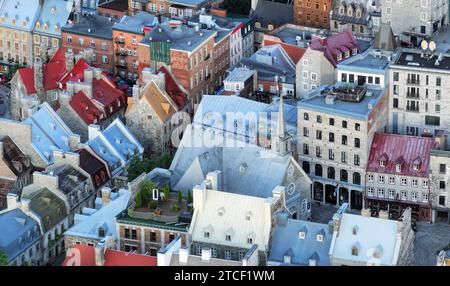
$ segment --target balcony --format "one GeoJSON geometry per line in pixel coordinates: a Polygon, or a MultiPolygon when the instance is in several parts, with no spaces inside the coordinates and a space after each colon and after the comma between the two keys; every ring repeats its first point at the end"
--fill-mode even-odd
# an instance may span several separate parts
{"type": "Polygon", "coordinates": [[[125,44],[125,39],[123,38],[116,38],[115,41],[116,44],[125,44]]]}
{"type": "Polygon", "coordinates": [[[407,92],[406,97],[409,98],[418,99],[420,98],[420,94],[419,93],[415,93],[407,92]]]}
{"type": "Polygon", "coordinates": [[[420,80],[407,79],[407,84],[410,85],[420,85],[420,80]]]}
{"type": "Polygon", "coordinates": [[[126,57],[128,55],[126,51],[116,51],[116,55],[119,56],[126,57]]]}

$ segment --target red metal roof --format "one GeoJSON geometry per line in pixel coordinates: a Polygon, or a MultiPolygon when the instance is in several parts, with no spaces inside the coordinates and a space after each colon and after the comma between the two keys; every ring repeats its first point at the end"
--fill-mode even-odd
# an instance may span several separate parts
{"type": "MultiPolygon", "coordinates": [[[[62,76],[66,73],[65,55],[63,50],[59,49],[53,56],[47,64],[43,64],[43,86],[45,91],[57,89],[58,88],[57,83],[62,76]]],[[[22,68],[18,70],[21,78],[26,90],[28,95],[32,94],[37,92],[35,88],[34,74],[34,70],[33,66],[28,68],[22,68]]]]}
{"type": "MultiPolygon", "coordinates": [[[[157,266],[157,258],[150,256],[142,255],[107,249],[105,253],[105,261],[104,266],[157,266]]],[[[91,246],[79,245],[74,245],[75,252],[79,250],[80,260],[80,265],[74,265],[74,261],[73,257],[66,257],[63,266],[96,266],[95,259],[95,247],[91,246]]]]}
{"type": "Polygon", "coordinates": [[[161,66],[158,72],[163,72],[165,75],[165,86],[167,94],[170,96],[180,110],[181,109],[187,104],[187,94],[184,93],[180,88],[172,74],[163,66],[161,66]]]}
{"type": "Polygon", "coordinates": [[[306,50],[307,49],[296,46],[284,43],[276,37],[271,36],[271,38],[266,38],[266,35],[264,38],[263,46],[269,46],[279,44],[286,52],[294,63],[295,64],[297,64],[303,56],[306,50]]]}
{"type": "Polygon", "coordinates": [[[328,59],[333,66],[337,66],[337,61],[336,56],[346,51],[354,48],[358,48],[358,52],[360,52],[358,43],[351,30],[346,30],[342,32],[331,36],[325,39],[321,39],[317,37],[313,36],[310,45],[311,49],[316,50],[322,51],[327,59],[328,59]]]}
{"type": "Polygon", "coordinates": [[[63,86],[63,88],[65,88],[65,84],[69,81],[73,81],[75,82],[84,80],[84,70],[88,68],[89,68],[89,66],[84,59],[80,59],[74,66],[71,71],[66,73],[60,80],[63,86]]]}
{"type": "Polygon", "coordinates": [[[428,177],[430,158],[430,153],[436,142],[431,138],[392,134],[376,133],[373,139],[372,145],[367,168],[367,172],[371,172],[402,175],[409,176],[428,177]],[[396,172],[396,163],[401,163],[401,172],[396,172]],[[420,167],[418,171],[413,169],[414,163],[419,163],[420,167]],[[382,160],[386,162],[384,167],[380,166],[380,161],[382,160]]]}
{"type": "Polygon", "coordinates": [[[98,109],[94,103],[85,95],[83,91],[79,91],[73,95],[69,103],[72,108],[84,122],[88,125],[93,124],[95,120],[99,121],[102,111],[98,109]]]}

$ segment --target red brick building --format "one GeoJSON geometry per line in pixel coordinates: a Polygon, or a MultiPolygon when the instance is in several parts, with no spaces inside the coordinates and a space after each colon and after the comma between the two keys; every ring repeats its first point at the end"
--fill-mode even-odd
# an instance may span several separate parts
{"type": "Polygon", "coordinates": [[[294,0],[294,24],[305,26],[317,28],[329,29],[330,23],[330,12],[332,9],[332,0],[294,0]]]}
{"type": "Polygon", "coordinates": [[[62,28],[62,49],[65,51],[71,51],[75,54],[89,48],[93,50],[94,54],[92,61],[92,66],[100,68],[109,72],[114,72],[114,49],[112,31],[112,27],[117,20],[111,18],[95,15],[96,16],[89,15],[91,16],[80,16],[79,20],[67,25],[62,28]]]}
{"type": "Polygon", "coordinates": [[[128,8],[128,1],[126,0],[112,0],[114,1],[110,1],[102,3],[98,5],[98,14],[102,16],[115,18],[116,19],[120,19],[125,15],[127,14],[128,8]]]}
{"type": "Polygon", "coordinates": [[[145,33],[151,31],[158,21],[154,15],[144,12],[140,12],[133,16],[126,16],[119,22],[114,24],[113,28],[114,50],[114,73],[129,82],[134,83],[138,77],[138,67],[139,63],[138,50],[138,45],[143,38],[145,33]]]}

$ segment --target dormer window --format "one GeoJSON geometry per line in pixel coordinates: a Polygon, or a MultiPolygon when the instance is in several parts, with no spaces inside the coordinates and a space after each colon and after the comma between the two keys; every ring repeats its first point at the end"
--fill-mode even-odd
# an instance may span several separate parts
{"type": "Polygon", "coordinates": [[[401,172],[401,167],[402,167],[400,163],[397,163],[396,166],[396,172],[401,172]]]}
{"type": "Polygon", "coordinates": [[[345,53],[345,58],[346,58],[350,57],[350,52],[348,49],[345,53]]]}
{"type": "Polygon", "coordinates": [[[210,232],[206,231],[204,233],[204,238],[210,238],[210,232]]]}
{"type": "Polygon", "coordinates": [[[360,8],[359,7],[356,11],[356,17],[360,18],[362,13],[360,8]]]}
{"type": "Polygon", "coordinates": [[[379,166],[381,167],[385,167],[386,161],[384,160],[379,160],[379,166]]]}
{"type": "Polygon", "coordinates": [[[222,217],[223,216],[225,211],[224,208],[220,208],[218,211],[218,216],[222,217]]]}
{"type": "Polygon", "coordinates": [[[300,232],[299,233],[299,238],[301,239],[305,239],[306,233],[302,231],[300,232]]]}
{"type": "Polygon", "coordinates": [[[323,240],[323,235],[319,234],[316,236],[316,240],[320,242],[324,241],[323,240]]]}
{"type": "Polygon", "coordinates": [[[413,169],[414,171],[418,171],[420,168],[420,164],[416,163],[413,164],[413,169]]]}
{"type": "Polygon", "coordinates": [[[231,235],[227,234],[226,236],[225,234],[225,240],[227,241],[231,241],[231,235]]]}
{"type": "Polygon", "coordinates": [[[357,235],[359,228],[357,225],[355,225],[352,230],[353,235],[357,235]]]}
{"type": "Polygon", "coordinates": [[[352,250],[352,255],[354,256],[358,256],[359,249],[355,246],[353,246],[351,252],[352,250]]]}
{"type": "Polygon", "coordinates": [[[350,6],[347,11],[348,16],[353,16],[353,10],[350,6]]]}
{"type": "Polygon", "coordinates": [[[341,61],[342,59],[342,54],[338,54],[337,57],[337,61],[341,61]]]}
{"type": "Polygon", "coordinates": [[[251,212],[247,212],[245,216],[246,217],[246,221],[250,221],[252,216],[251,212]]]}
{"type": "Polygon", "coordinates": [[[358,50],[357,48],[353,48],[352,50],[352,54],[355,55],[357,54],[358,50]]]}
{"type": "Polygon", "coordinates": [[[344,15],[345,13],[345,9],[342,5],[339,9],[339,13],[340,15],[344,15]]]}
{"type": "Polygon", "coordinates": [[[101,237],[105,237],[105,229],[101,227],[98,229],[98,236],[101,237]]]}
{"type": "Polygon", "coordinates": [[[247,239],[247,243],[249,244],[253,244],[253,238],[249,237],[247,239]]]}

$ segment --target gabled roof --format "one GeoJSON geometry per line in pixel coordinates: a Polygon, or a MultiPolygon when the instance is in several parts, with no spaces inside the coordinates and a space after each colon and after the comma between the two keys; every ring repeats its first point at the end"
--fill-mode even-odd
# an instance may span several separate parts
{"type": "Polygon", "coordinates": [[[22,200],[25,198],[30,200],[30,210],[34,212],[38,216],[42,223],[42,227],[44,232],[46,232],[50,230],[59,223],[66,218],[68,214],[66,205],[64,201],[47,188],[42,188],[42,189],[32,193],[28,195],[22,195],[22,200]]]}
{"type": "Polygon", "coordinates": [[[90,139],[87,143],[93,150],[95,153],[107,162],[113,176],[125,167],[134,155],[138,155],[143,153],[144,149],[134,136],[130,132],[120,119],[116,118],[104,131],[98,131],[95,137],[91,137],[91,134],[89,135],[90,139]]]}
{"type": "Polygon", "coordinates": [[[17,208],[0,214],[0,227],[1,231],[0,240],[0,250],[5,251],[8,258],[8,263],[10,263],[32,245],[40,240],[40,231],[37,222],[27,215],[21,210],[17,208]]]}
{"type": "MultiPolygon", "coordinates": [[[[350,51],[350,57],[352,54],[352,49],[356,48],[360,53],[360,50],[358,42],[350,30],[346,30],[337,34],[321,39],[317,37],[313,37],[311,41],[310,48],[314,50],[321,51],[325,54],[324,55],[333,66],[337,66],[337,55],[350,51]]],[[[345,60],[344,56],[342,59],[345,60]]]]}
{"type": "Polygon", "coordinates": [[[36,21],[40,23],[39,29],[35,24],[34,31],[35,33],[39,33],[49,35],[53,37],[61,37],[61,28],[66,25],[69,19],[70,13],[72,12],[73,2],[75,1],[69,0],[71,1],[65,0],[66,1],[58,0],[45,0],[40,10],[36,21]],[[48,26],[47,30],[45,30],[44,25],[48,26]],[[54,27],[58,27],[55,32],[54,27]]]}
{"type": "Polygon", "coordinates": [[[94,184],[95,188],[99,187],[109,180],[109,176],[106,164],[95,156],[85,149],[80,149],[75,152],[79,154],[80,167],[90,175],[94,184]]]}
{"type": "MultiPolygon", "coordinates": [[[[65,61],[65,55],[63,49],[58,49],[56,53],[51,58],[48,63],[44,63],[42,68],[43,74],[43,83],[44,91],[53,90],[58,89],[57,83],[61,78],[67,71],[65,61]]],[[[22,68],[18,70],[21,79],[24,85],[24,86],[28,96],[37,92],[36,88],[35,90],[34,67],[28,67],[26,68],[22,68]]]]}
{"type": "Polygon", "coordinates": [[[381,265],[395,265],[399,255],[400,242],[397,238],[398,221],[344,213],[342,216],[339,230],[339,234],[336,239],[331,255],[332,259],[346,260],[364,262],[374,261],[373,250],[381,246],[383,250],[381,257],[376,259],[381,265]],[[358,255],[352,255],[352,247],[358,248],[358,255]],[[359,228],[356,234],[352,231],[356,224],[359,228]]]}
{"type": "Polygon", "coordinates": [[[284,264],[284,256],[288,254],[291,258],[291,265],[309,265],[309,258],[314,257],[318,266],[330,266],[329,253],[328,255],[332,239],[333,233],[329,231],[329,226],[326,224],[322,224],[306,221],[290,219],[286,219],[285,224],[277,223],[273,231],[272,241],[271,245],[270,254],[268,261],[284,264]],[[323,241],[318,241],[316,235],[319,234],[323,235],[323,241]],[[305,232],[305,238],[299,238],[299,232],[305,232]]]}
{"type": "Polygon", "coordinates": [[[28,124],[32,126],[32,134],[31,143],[32,145],[44,162],[49,163],[53,162],[53,150],[69,151],[69,137],[75,136],[69,128],[49,105],[49,104],[45,102],[39,107],[41,108],[23,122],[24,124],[28,124]]]}
{"type": "Polygon", "coordinates": [[[89,125],[90,124],[95,123],[99,120],[100,116],[103,112],[85,95],[83,91],[79,91],[73,95],[69,103],[72,108],[85,123],[89,125]]]}
{"type": "Polygon", "coordinates": [[[299,47],[297,46],[284,43],[278,38],[271,36],[271,38],[269,38],[265,36],[264,39],[263,46],[269,46],[273,45],[278,44],[284,49],[289,56],[295,65],[299,62],[306,50],[305,48],[299,47]]]}
{"type": "MultiPolygon", "coordinates": [[[[104,266],[157,266],[157,258],[152,256],[148,256],[132,253],[130,253],[108,249],[107,249],[105,253],[105,261],[104,266]]],[[[73,248],[77,249],[80,253],[81,260],[80,262],[80,266],[96,266],[95,257],[95,247],[91,246],[79,245],[75,245],[73,248]]],[[[63,266],[71,266],[69,257],[64,261],[63,266]]]]}
{"type": "MultiPolygon", "coordinates": [[[[275,204],[275,200],[271,201],[266,198],[257,198],[245,195],[235,194],[214,190],[203,189],[199,192],[208,192],[204,195],[205,201],[202,202],[203,207],[196,207],[196,203],[194,200],[194,208],[196,212],[192,221],[189,232],[192,233],[192,240],[202,242],[244,248],[250,248],[253,244],[257,244],[260,250],[264,251],[268,248],[271,226],[271,217],[268,210],[272,204],[275,204]],[[252,215],[248,221],[246,218],[246,212],[251,211],[252,215]],[[209,238],[205,238],[204,233],[209,231],[209,238]],[[228,234],[232,239],[228,241],[226,237],[228,234]],[[248,243],[248,238],[252,238],[252,243],[248,243]],[[223,209],[219,216],[219,209],[223,209]]],[[[199,190],[195,189],[194,194],[199,190]]]]}
{"type": "Polygon", "coordinates": [[[180,111],[182,109],[186,106],[187,102],[187,93],[183,88],[177,81],[174,75],[173,75],[164,65],[159,68],[158,73],[161,72],[165,74],[165,84],[166,92],[175,103],[180,111]]]}
{"type": "MultiPolygon", "coordinates": [[[[3,160],[12,172],[17,176],[32,168],[32,165],[28,156],[26,156],[9,136],[2,136],[0,140],[3,146],[3,160]]],[[[5,175],[0,172],[0,176],[5,175]]]]}
{"type": "Polygon", "coordinates": [[[414,136],[400,135],[392,134],[376,133],[373,139],[367,167],[367,172],[373,172],[389,174],[396,174],[410,176],[428,177],[430,158],[430,153],[435,145],[435,141],[431,138],[414,136]],[[414,162],[420,160],[420,168],[418,171],[413,169],[414,162]],[[380,166],[379,161],[382,159],[386,160],[384,168],[380,166]],[[396,164],[401,164],[401,172],[396,172],[396,164]]]}

